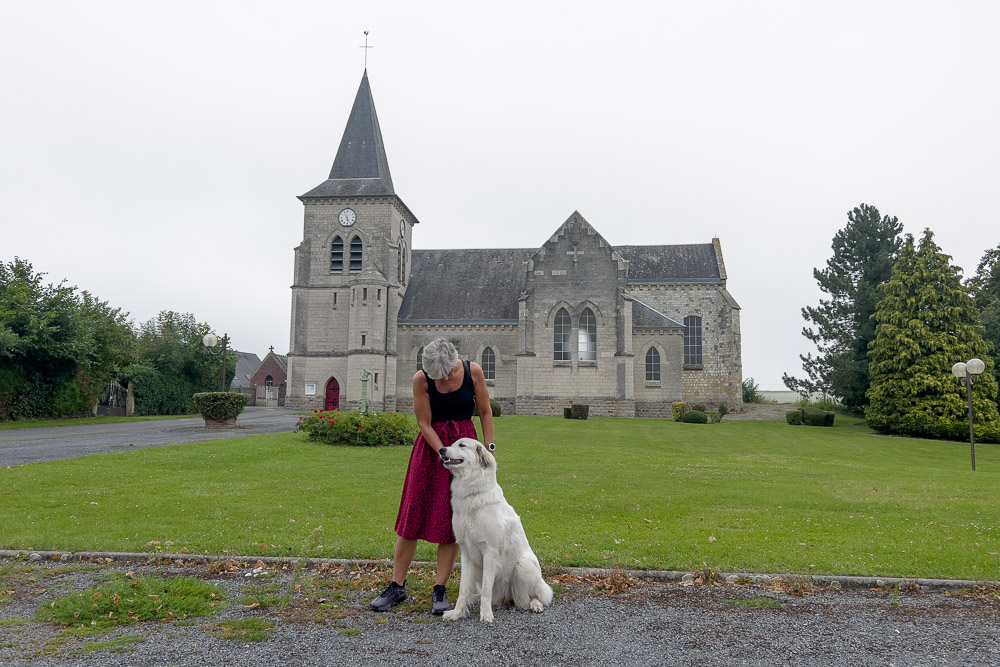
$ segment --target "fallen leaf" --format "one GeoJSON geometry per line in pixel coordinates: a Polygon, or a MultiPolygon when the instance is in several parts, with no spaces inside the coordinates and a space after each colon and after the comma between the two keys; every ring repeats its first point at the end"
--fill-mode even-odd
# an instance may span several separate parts
{"type": "Polygon", "coordinates": [[[708,540],[710,543],[714,543],[716,540],[717,539],[713,536],[709,536],[708,540]]]}
{"type": "Polygon", "coordinates": [[[261,607],[260,603],[253,603],[251,604],[246,606],[247,609],[257,609],[261,607]]]}

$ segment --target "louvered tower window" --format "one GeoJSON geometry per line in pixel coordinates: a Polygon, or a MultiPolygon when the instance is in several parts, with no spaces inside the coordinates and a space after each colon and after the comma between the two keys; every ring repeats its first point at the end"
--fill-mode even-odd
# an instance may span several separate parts
{"type": "Polygon", "coordinates": [[[361,237],[354,236],[350,242],[350,248],[349,269],[352,271],[360,271],[362,267],[362,261],[363,249],[361,237]]]}
{"type": "Polygon", "coordinates": [[[331,248],[330,271],[342,271],[344,262],[344,241],[339,235],[332,240],[331,248]]]}

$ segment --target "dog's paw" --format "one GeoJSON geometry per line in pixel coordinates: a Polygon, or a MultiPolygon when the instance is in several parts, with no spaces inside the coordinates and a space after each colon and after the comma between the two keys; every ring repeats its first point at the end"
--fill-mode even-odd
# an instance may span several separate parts
{"type": "Polygon", "coordinates": [[[541,601],[536,598],[532,598],[529,605],[532,612],[539,613],[544,612],[544,606],[541,601]]]}
{"type": "Polygon", "coordinates": [[[483,608],[485,609],[481,609],[480,616],[480,621],[484,623],[492,623],[494,620],[494,616],[492,610],[487,608],[483,608]]]}
{"type": "Polygon", "coordinates": [[[444,621],[451,621],[458,620],[464,615],[456,609],[452,609],[454,610],[445,611],[442,616],[444,621]]]}

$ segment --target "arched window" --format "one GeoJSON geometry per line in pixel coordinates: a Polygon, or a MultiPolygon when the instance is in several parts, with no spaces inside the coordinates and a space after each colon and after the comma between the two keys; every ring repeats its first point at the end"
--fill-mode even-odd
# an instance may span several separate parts
{"type": "Polygon", "coordinates": [[[350,248],[349,269],[352,271],[359,271],[362,267],[362,252],[363,250],[361,237],[355,235],[350,242],[350,248]]]}
{"type": "Polygon", "coordinates": [[[273,377],[271,375],[267,375],[265,379],[265,386],[270,387],[274,385],[273,377]]]}
{"type": "Polygon", "coordinates": [[[684,318],[684,365],[702,365],[702,318],[699,316],[688,316],[684,318]]]}
{"type": "Polygon", "coordinates": [[[571,343],[570,339],[571,325],[570,317],[565,308],[560,308],[556,314],[554,324],[554,334],[553,349],[555,361],[569,361],[571,352],[571,343]]]}
{"type": "Polygon", "coordinates": [[[660,381],[660,356],[658,351],[655,347],[651,347],[647,352],[645,356],[645,381],[660,381]]]}
{"type": "Polygon", "coordinates": [[[331,248],[330,271],[342,271],[344,260],[344,241],[340,236],[336,236],[331,243],[331,248]]]}
{"type": "Polygon", "coordinates": [[[418,372],[423,370],[422,361],[423,346],[417,352],[416,364],[418,372]]]}
{"type": "Polygon", "coordinates": [[[402,269],[403,255],[404,253],[403,248],[401,243],[399,249],[399,253],[397,259],[397,280],[401,285],[403,281],[403,273],[402,269]]]}
{"type": "Polygon", "coordinates": [[[596,361],[597,341],[597,336],[596,319],[592,310],[586,307],[581,314],[579,321],[578,332],[578,352],[580,361],[596,361]]]}
{"type": "Polygon", "coordinates": [[[495,380],[495,354],[491,347],[486,347],[482,353],[481,362],[481,366],[486,380],[495,380]]]}
{"type": "Polygon", "coordinates": [[[407,275],[406,262],[406,249],[405,245],[401,243],[400,245],[401,249],[401,265],[402,269],[400,282],[404,285],[406,284],[407,275]]]}

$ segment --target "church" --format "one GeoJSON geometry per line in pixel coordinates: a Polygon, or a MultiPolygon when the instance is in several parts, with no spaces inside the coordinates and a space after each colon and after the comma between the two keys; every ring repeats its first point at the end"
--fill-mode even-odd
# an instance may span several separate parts
{"type": "Polygon", "coordinates": [[[394,190],[368,78],[365,71],[328,179],[299,197],[304,206],[303,241],[295,248],[286,406],[298,409],[358,409],[364,400],[375,411],[412,411],[412,377],[420,368],[423,345],[441,336],[455,343],[461,357],[482,365],[492,398],[499,402],[504,414],[559,415],[572,404],[589,404],[591,416],[670,417],[670,403],[680,401],[739,409],[742,405],[740,307],[729,292],[720,241],[685,245],[614,245],[576,210],[563,221],[553,221],[553,233],[541,247],[456,250],[415,249],[421,223],[394,190]]]}

